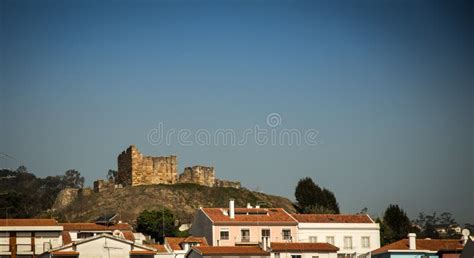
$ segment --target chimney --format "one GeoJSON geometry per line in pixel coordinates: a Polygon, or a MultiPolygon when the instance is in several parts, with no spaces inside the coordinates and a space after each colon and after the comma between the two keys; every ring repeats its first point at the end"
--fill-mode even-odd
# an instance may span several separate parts
{"type": "Polygon", "coordinates": [[[234,219],[235,217],[234,201],[234,199],[230,199],[229,204],[229,215],[230,219],[234,219]]]}
{"type": "Polygon", "coordinates": [[[414,233],[410,233],[408,234],[409,244],[409,249],[412,250],[416,250],[416,234],[414,233]]]}
{"type": "Polygon", "coordinates": [[[251,204],[249,203],[247,203],[247,208],[252,208],[251,204]]]}
{"type": "Polygon", "coordinates": [[[262,247],[263,251],[265,251],[266,253],[267,249],[267,238],[265,237],[263,237],[263,241],[262,245],[263,249],[262,247]]]}
{"type": "Polygon", "coordinates": [[[255,208],[259,209],[260,207],[261,206],[257,204],[255,207],[255,208]]]}

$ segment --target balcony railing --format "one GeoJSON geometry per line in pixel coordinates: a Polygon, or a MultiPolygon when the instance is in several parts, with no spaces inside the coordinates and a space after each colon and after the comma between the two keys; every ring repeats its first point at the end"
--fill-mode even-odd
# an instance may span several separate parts
{"type": "Polygon", "coordinates": [[[250,236],[241,236],[241,242],[250,242],[250,236]]]}

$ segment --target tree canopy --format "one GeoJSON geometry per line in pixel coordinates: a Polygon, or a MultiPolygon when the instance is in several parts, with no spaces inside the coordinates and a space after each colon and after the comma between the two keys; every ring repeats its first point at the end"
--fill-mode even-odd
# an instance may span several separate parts
{"type": "Polygon", "coordinates": [[[299,212],[304,213],[336,213],[336,214],[340,212],[338,203],[334,194],[334,193],[327,189],[323,189],[316,184],[314,182],[310,177],[306,177],[299,180],[295,190],[295,196],[297,203],[297,208],[299,212]]]}
{"type": "Polygon", "coordinates": [[[137,231],[149,235],[157,241],[164,243],[164,236],[175,236],[179,234],[177,222],[176,224],[177,219],[173,213],[168,209],[164,208],[163,210],[145,210],[138,215],[137,220],[137,231]]]}

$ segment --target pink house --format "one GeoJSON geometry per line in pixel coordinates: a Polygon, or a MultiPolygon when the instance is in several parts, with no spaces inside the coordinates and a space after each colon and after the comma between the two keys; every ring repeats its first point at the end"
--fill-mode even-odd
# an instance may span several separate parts
{"type": "Polygon", "coordinates": [[[282,208],[234,208],[234,200],[230,200],[229,207],[221,208],[200,208],[195,217],[190,232],[193,236],[204,236],[210,245],[217,246],[254,245],[254,244],[263,243],[265,239],[271,242],[290,242],[297,239],[297,221],[282,208]]]}

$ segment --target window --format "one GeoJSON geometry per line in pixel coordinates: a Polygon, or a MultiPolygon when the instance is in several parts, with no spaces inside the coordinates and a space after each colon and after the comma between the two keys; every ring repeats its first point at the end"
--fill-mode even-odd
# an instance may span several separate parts
{"type": "Polygon", "coordinates": [[[250,242],[250,233],[249,229],[241,229],[241,242],[250,242]]]}
{"type": "Polygon", "coordinates": [[[352,249],[352,237],[347,236],[345,237],[344,238],[344,249],[352,249]]]}
{"type": "Polygon", "coordinates": [[[77,234],[77,238],[81,239],[86,238],[88,238],[94,236],[94,233],[90,232],[80,232],[77,234]]]}
{"type": "Polygon", "coordinates": [[[270,239],[270,229],[262,229],[261,231],[262,241],[262,243],[264,238],[270,239]]]}
{"type": "Polygon", "coordinates": [[[314,243],[318,242],[317,241],[317,236],[310,236],[309,238],[309,242],[314,243]]]}
{"type": "Polygon", "coordinates": [[[300,258],[303,256],[299,255],[291,255],[291,258],[300,258]]]}
{"type": "Polygon", "coordinates": [[[229,230],[227,229],[221,229],[220,232],[220,240],[229,240],[229,230]]]}
{"type": "Polygon", "coordinates": [[[370,238],[367,236],[365,236],[361,238],[361,244],[363,248],[370,248],[370,238]]]}
{"type": "Polygon", "coordinates": [[[283,240],[291,240],[291,230],[289,229],[284,229],[282,230],[283,240]]]}
{"type": "Polygon", "coordinates": [[[335,241],[334,243],[334,236],[327,236],[326,238],[326,242],[330,244],[334,245],[335,241]]]}
{"type": "Polygon", "coordinates": [[[312,256],[312,258],[319,258],[319,256],[312,256]]]}
{"type": "Polygon", "coordinates": [[[274,258],[280,258],[280,253],[274,253],[274,258]]]}

